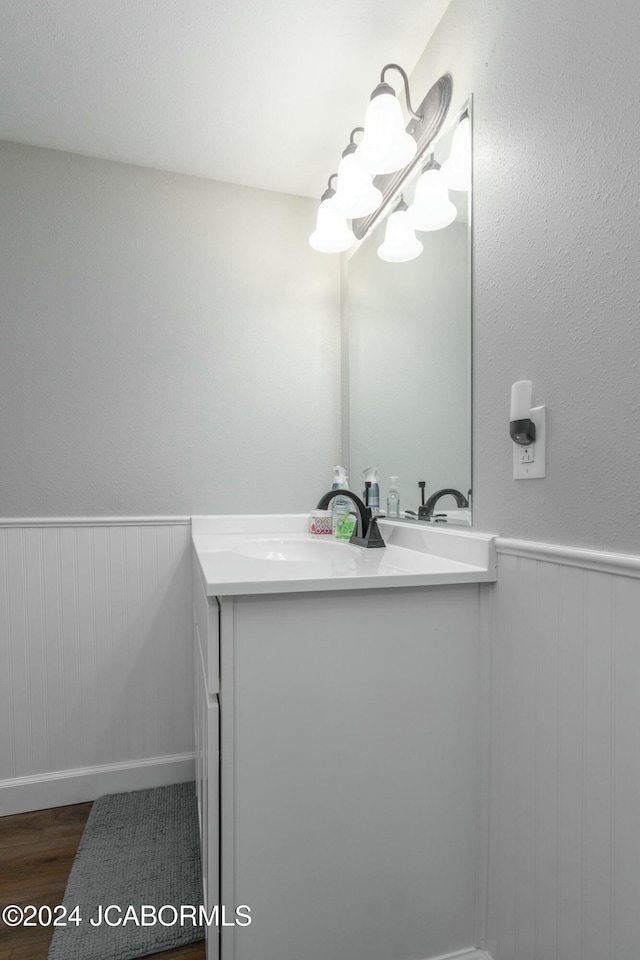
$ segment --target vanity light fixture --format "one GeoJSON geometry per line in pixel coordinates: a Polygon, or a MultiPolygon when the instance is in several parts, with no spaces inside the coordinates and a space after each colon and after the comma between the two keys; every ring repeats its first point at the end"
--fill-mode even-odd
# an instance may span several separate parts
{"type": "Polygon", "coordinates": [[[356,239],[344,216],[341,216],[334,206],[334,200],[336,192],[331,185],[331,181],[338,175],[334,173],[329,177],[327,190],[323,193],[317,216],[316,228],[310,236],[309,241],[312,248],[320,252],[333,253],[338,253],[346,251],[354,244],[356,239]]]}
{"type": "Polygon", "coordinates": [[[421,231],[433,231],[445,228],[455,220],[457,215],[457,210],[455,206],[450,200],[447,186],[442,176],[440,164],[434,159],[433,154],[424,168],[417,184],[413,202],[409,208],[409,219],[415,229],[421,231]]]}
{"type": "Polygon", "coordinates": [[[358,132],[363,132],[364,128],[357,127],[351,132],[349,144],[342,153],[342,158],[338,167],[336,192],[332,200],[333,208],[339,215],[349,219],[365,217],[377,210],[383,199],[383,193],[373,185],[372,177],[359,162],[357,156],[358,147],[354,141],[354,135],[358,132]]]}
{"type": "Polygon", "coordinates": [[[462,114],[458,125],[454,134],[450,157],[442,165],[442,175],[449,189],[460,191],[469,191],[471,184],[471,124],[468,110],[465,110],[462,114]]]}
{"type": "Polygon", "coordinates": [[[417,150],[416,140],[406,131],[401,107],[394,90],[385,80],[385,74],[392,69],[398,71],[403,77],[407,107],[412,117],[420,121],[423,116],[413,111],[410,101],[408,74],[398,64],[389,63],[382,69],[379,83],[371,95],[365,118],[364,137],[357,150],[356,155],[358,162],[371,174],[389,174],[401,170],[413,160],[417,150]]]}
{"type": "Polygon", "coordinates": [[[416,238],[414,229],[410,221],[407,204],[402,199],[387,220],[384,242],[378,248],[378,256],[385,261],[396,263],[409,261],[418,257],[423,252],[423,244],[416,238]]]}
{"type": "MultiPolygon", "coordinates": [[[[329,188],[322,197],[316,228],[309,239],[312,247],[322,252],[343,252],[367,235],[377,222],[389,214],[402,196],[403,186],[419,168],[430,144],[435,140],[445,120],[451,102],[452,78],[447,74],[440,77],[429,90],[415,112],[411,106],[407,73],[396,64],[389,63],[382,69],[380,82],[371,95],[365,127],[357,127],[352,131],[349,144],[343,153],[337,174],[332,175],[329,188]],[[413,118],[405,130],[402,111],[393,89],[384,79],[388,70],[398,70],[404,81],[407,107],[413,118]],[[364,135],[360,144],[355,144],[354,135],[361,131],[364,135]],[[335,190],[330,186],[334,176],[338,181],[335,190]]],[[[388,235],[390,240],[400,229],[406,235],[412,233],[405,216],[396,220],[388,235]]],[[[411,247],[411,255],[392,258],[399,260],[411,259],[419,254],[419,243],[413,235],[412,241],[401,244],[406,250],[411,247]]],[[[383,258],[389,246],[386,240],[381,246],[383,258]]],[[[406,212],[406,206],[396,212],[406,212]]],[[[390,246],[397,247],[395,240],[390,246]]]]}

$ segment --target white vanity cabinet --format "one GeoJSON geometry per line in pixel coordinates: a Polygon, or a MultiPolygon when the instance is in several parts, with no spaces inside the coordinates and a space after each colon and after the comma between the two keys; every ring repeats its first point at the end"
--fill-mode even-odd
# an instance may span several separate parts
{"type": "Polygon", "coordinates": [[[479,754],[479,583],[400,589],[281,593],[209,597],[197,560],[194,564],[198,786],[207,905],[224,904],[228,922],[239,904],[249,906],[252,920],[249,926],[228,926],[209,934],[207,957],[231,960],[420,960],[467,949],[474,943],[478,860],[479,754]],[[218,848],[218,776],[220,789],[220,842],[218,848]],[[219,741],[217,693],[220,704],[219,741]]]}
{"type": "MultiPolygon", "coordinates": [[[[219,901],[219,704],[218,700],[219,682],[219,609],[216,601],[209,602],[199,573],[196,559],[193,566],[194,709],[196,763],[196,787],[201,847],[204,903],[208,913],[219,901]]],[[[219,956],[219,933],[213,926],[207,932],[207,957],[211,960],[219,956]]]]}

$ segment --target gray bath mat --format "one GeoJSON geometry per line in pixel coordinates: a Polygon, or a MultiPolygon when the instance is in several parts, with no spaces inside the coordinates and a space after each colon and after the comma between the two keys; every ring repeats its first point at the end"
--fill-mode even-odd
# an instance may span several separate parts
{"type": "MultiPolygon", "coordinates": [[[[47,960],[127,960],[181,946],[204,938],[204,927],[173,920],[172,906],[180,913],[181,905],[194,905],[197,910],[202,901],[196,798],[193,782],[101,797],[93,805],[71,870],[63,902],[69,913],[77,906],[81,922],[55,929],[47,960]],[[142,905],[155,908],[164,921],[142,925],[142,905]],[[120,924],[111,926],[104,921],[104,909],[111,905],[108,918],[120,924]],[[100,925],[92,925],[90,920],[101,921],[100,925]],[[128,907],[130,919],[124,923],[128,907]]],[[[145,919],[153,922],[154,914],[148,908],[145,919]]]]}

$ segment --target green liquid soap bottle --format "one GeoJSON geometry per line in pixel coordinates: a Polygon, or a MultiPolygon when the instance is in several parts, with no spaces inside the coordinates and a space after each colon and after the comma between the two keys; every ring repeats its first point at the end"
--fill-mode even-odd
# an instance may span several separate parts
{"type": "Polygon", "coordinates": [[[400,501],[398,484],[399,482],[399,477],[395,476],[390,476],[390,484],[387,496],[387,518],[400,517],[400,501]]]}
{"type": "MultiPolygon", "coordinates": [[[[340,540],[349,540],[356,527],[356,518],[353,512],[354,506],[351,500],[347,497],[336,496],[332,502],[332,522],[334,538],[340,540]]],[[[344,468],[337,464],[334,468],[334,478],[331,490],[349,489],[348,477],[344,468]]]]}

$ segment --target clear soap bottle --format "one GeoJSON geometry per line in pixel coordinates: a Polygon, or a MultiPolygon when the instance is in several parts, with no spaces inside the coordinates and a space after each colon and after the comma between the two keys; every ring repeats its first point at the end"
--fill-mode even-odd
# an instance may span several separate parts
{"type": "Polygon", "coordinates": [[[387,497],[387,518],[400,518],[400,510],[399,481],[399,477],[395,476],[391,476],[387,497]]]}

